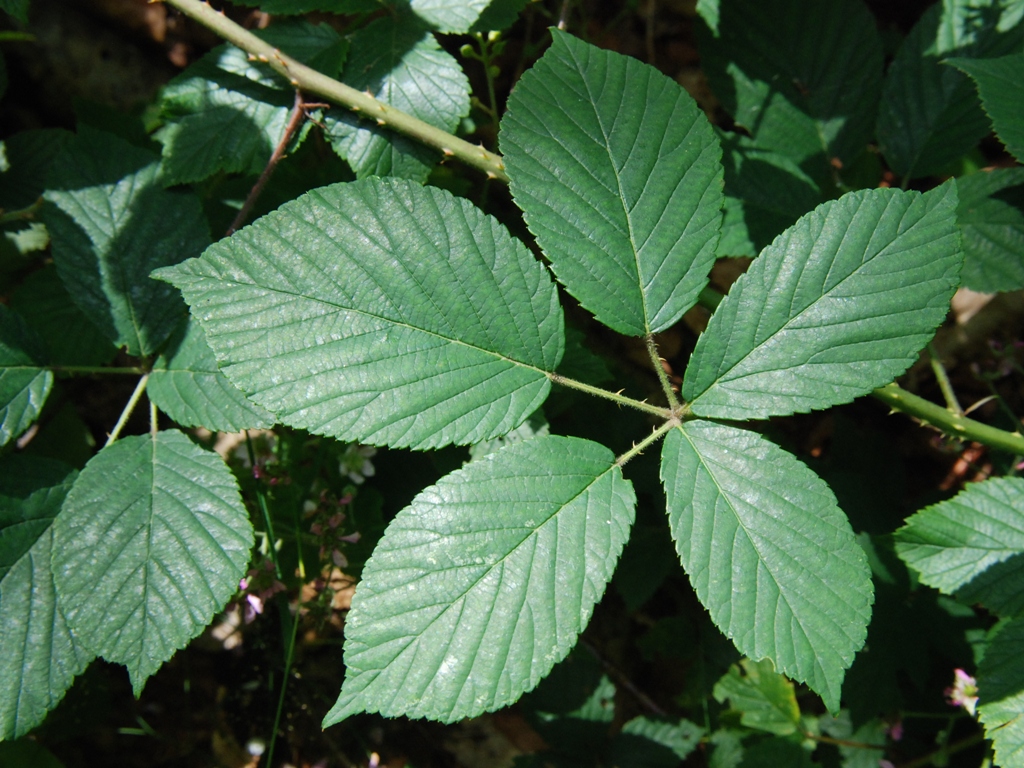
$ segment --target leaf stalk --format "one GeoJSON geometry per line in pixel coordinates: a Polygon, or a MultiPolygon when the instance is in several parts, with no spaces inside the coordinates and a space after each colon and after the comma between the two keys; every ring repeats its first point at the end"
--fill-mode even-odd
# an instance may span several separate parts
{"type": "Polygon", "coordinates": [[[104,447],[108,447],[114,443],[130,417],[142,395],[145,391],[148,383],[149,375],[147,372],[140,379],[128,402],[122,412],[117,422],[109,435],[104,447]]]}
{"type": "Polygon", "coordinates": [[[662,438],[672,429],[679,426],[679,421],[675,418],[671,418],[657,428],[646,438],[632,447],[632,448],[616,458],[615,465],[622,467],[633,458],[640,454],[648,447],[662,438]]]}
{"type": "Polygon", "coordinates": [[[611,400],[617,404],[626,406],[667,419],[673,418],[673,412],[668,409],[631,398],[566,377],[560,374],[547,372],[547,376],[551,382],[596,396],[611,400]]]}

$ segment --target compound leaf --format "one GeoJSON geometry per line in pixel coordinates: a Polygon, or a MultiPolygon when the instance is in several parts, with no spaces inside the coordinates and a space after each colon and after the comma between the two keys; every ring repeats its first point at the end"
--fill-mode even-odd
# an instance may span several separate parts
{"type": "Polygon", "coordinates": [[[779,236],[735,283],[700,338],[685,374],[682,392],[697,415],[739,420],[803,412],[849,401],[891,381],[908,367],[947,314],[950,297],[956,288],[963,259],[956,219],[957,196],[955,186],[950,183],[925,194],[887,189],[858,191],[820,205],[779,236]]]}
{"type": "Polygon", "coordinates": [[[1019,765],[1024,754],[1024,656],[1020,653],[1024,644],[1024,619],[1018,618],[998,628],[988,644],[984,656],[979,664],[977,677],[979,702],[978,710],[979,718],[985,728],[987,738],[992,738],[996,765],[1009,767],[1019,765]]]}
{"type": "Polygon", "coordinates": [[[1024,161],[1024,117],[1021,107],[1024,102],[1024,54],[1016,54],[995,59],[968,59],[960,58],[948,59],[947,63],[968,74],[976,83],[983,107],[991,119],[997,135],[1011,153],[1020,161],[1024,161]]]}
{"type": "Polygon", "coordinates": [[[976,291],[987,292],[1009,291],[1024,288],[1024,168],[1005,168],[971,174],[957,179],[959,202],[957,214],[963,237],[965,260],[962,277],[963,285],[976,291]]]}
{"type": "Polygon", "coordinates": [[[11,454],[0,461],[0,740],[17,738],[41,722],[45,716],[61,699],[75,676],[83,670],[90,657],[77,645],[57,603],[51,571],[52,524],[77,474],[59,461],[11,454]]]}
{"type": "Polygon", "coordinates": [[[237,590],[255,538],[233,474],[215,453],[204,450],[175,430],[124,438],[106,447],[90,460],[75,482],[53,527],[53,574],[60,607],[78,641],[93,654],[127,666],[137,696],[146,681],[173,653],[202,631],[237,590]]]}
{"type": "Polygon", "coordinates": [[[365,568],[346,623],[345,681],[338,701],[324,720],[325,727],[360,711],[452,721],[507,706],[533,687],[571,650],[612,574],[633,520],[635,499],[631,483],[623,478],[611,452],[599,444],[576,438],[545,436],[508,446],[452,473],[418,495],[391,523],[365,568]]]}
{"type": "Polygon", "coordinates": [[[936,173],[968,151],[990,131],[990,125],[970,79],[958,70],[941,62],[951,57],[993,57],[1019,50],[1024,38],[1024,26],[1017,24],[1020,14],[1019,4],[1005,0],[946,0],[926,11],[899,48],[885,78],[877,127],[880,149],[891,169],[901,177],[912,178],[936,173]]]}
{"type": "Polygon", "coordinates": [[[728,672],[714,685],[713,695],[720,704],[729,699],[729,708],[741,712],[741,725],[783,736],[795,733],[800,726],[800,713],[793,684],[775,671],[771,662],[766,659],[758,662],[743,658],[738,664],[731,665],[728,672]]]}
{"type": "Polygon", "coordinates": [[[182,426],[201,426],[214,431],[238,432],[247,429],[268,428],[274,424],[274,416],[252,402],[220,372],[213,352],[200,325],[191,317],[171,338],[168,351],[158,358],[150,375],[147,394],[155,405],[182,426]]]}
{"type": "Polygon", "coordinates": [[[640,335],[668,328],[694,304],[712,265],[721,222],[722,184],[721,151],[710,124],[684,89],[649,65],[553,31],[553,45],[521,79],[509,99],[500,135],[512,193],[560,282],[603,323],[624,334],[640,335]]]}
{"type": "Polygon", "coordinates": [[[199,254],[211,239],[199,199],[192,192],[166,190],[160,182],[158,157],[111,134],[84,126],[59,155],[50,174],[43,217],[51,235],[54,262],[70,296],[109,340],[136,356],[153,354],[184,319],[185,307],[175,289],[149,278],[150,271],[199,254]]]}
{"type": "Polygon", "coordinates": [[[0,305],[0,446],[4,445],[27,429],[37,417],[53,385],[53,374],[42,365],[41,344],[35,335],[16,313],[0,305]]]}
{"type": "Polygon", "coordinates": [[[797,459],[755,433],[709,422],[691,421],[669,432],[663,447],[661,473],[666,493],[670,527],[683,565],[698,596],[716,624],[744,654],[755,660],[770,658],[777,670],[817,691],[831,711],[837,711],[843,675],[865,640],[873,592],[867,559],[828,486],[797,459]]]}
{"type": "MultiPolygon", "coordinates": [[[[448,132],[453,132],[461,119],[469,112],[469,82],[454,58],[441,48],[431,32],[417,16],[403,11],[380,18],[365,27],[353,41],[343,78],[348,85],[371,94],[383,103],[397,108],[448,132]]],[[[376,125],[347,110],[334,109],[327,112],[323,120],[328,138],[337,154],[347,161],[359,179],[372,176],[395,176],[423,181],[441,156],[436,151],[418,142],[376,125]]]]}
{"type": "Polygon", "coordinates": [[[551,386],[545,372],[554,371],[563,353],[563,322],[556,289],[543,266],[493,218],[446,192],[400,180],[369,179],[313,190],[207,250],[203,257],[158,274],[181,288],[229,380],[285,423],[344,440],[422,448],[481,442],[511,431],[542,403],[551,386]]]}
{"type": "Polygon", "coordinates": [[[814,0],[785,0],[767,3],[756,0],[732,0],[718,8],[716,35],[705,32],[700,39],[702,62],[713,90],[739,125],[747,129],[757,145],[788,157],[821,185],[834,176],[833,163],[846,166],[863,153],[873,136],[875,110],[881,91],[883,64],[882,46],[873,17],[862,2],[851,0],[823,4],[814,0]]]}
{"type": "Polygon", "coordinates": [[[952,499],[933,505],[913,515],[905,526],[895,533],[896,551],[907,564],[919,572],[921,581],[946,593],[958,593],[970,602],[981,602],[991,609],[1002,614],[1016,613],[1024,607],[1024,478],[996,478],[970,485],[952,499]]]}

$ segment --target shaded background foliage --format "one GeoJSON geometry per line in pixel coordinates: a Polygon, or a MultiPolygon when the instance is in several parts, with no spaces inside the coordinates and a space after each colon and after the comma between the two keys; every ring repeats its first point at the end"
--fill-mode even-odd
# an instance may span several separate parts
{"type": "MultiPolygon", "coordinates": [[[[296,765],[364,765],[376,754],[387,765],[677,765],[854,765],[841,741],[888,745],[887,757],[898,765],[949,743],[963,745],[958,764],[980,765],[984,754],[975,723],[942,700],[955,667],[972,668],[992,616],[922,587],[895,556],[886,537],[917,509],[950,496],[968,481],[1013,471],[1007,458],[978,446],[947,442],[870,402],[861,401],[825,412],[770,420],[767,436],[809,463],[832,487],[857,532],[869,540],[876,595],[867,645],[849,672],[843,689],[848,721],[830,721],[815,695],[763,673],[772,719],[753,722],[736,699],[759,689],[760,668],[732,668],[737,652],[708,619],[680,568],[666,531],[654,452],[629,465],[639,501],[635,528],[608,592],[575,652],[514,709],[453,726],[358,716],[322,733],[319,723],[340,686],[342,624],[349,594],[346,583],[300,623],[294,669],[288,680],[280,755],[296,765]],[[655,718],[684,717],[708,731],[651,738],[655,718]],[[786,737],[804,731],[817,738],[813,751],[786,737]]],[[[95,661],[39,730],[20,760],[42,744],[65,764],[247,765],[247,746],[266,740],[273,723],[290,630],[281,593],[266,600],[276,606],[242,629],[243,643],[226,651],[223,640],[206,634],[163,666],[135,701],[123,670],[95,661]]],[[[8,88],[0,115],[0,132],[11,154],[23,129],[47,127],[53,152],[71,137],[58,131],[88,126],[116,134],[125,142],[125,155],[161,152],[150,131],[184,124],[152,108],[158,89],[221,42],[165,7],[138,2],[33,0],[27,28],[37,39],[3,43],[8,88]]],[[[511,26],[495,59],[494,106],[481,62],[464,54],[469,35],[441,35],[439,49],[459,58],[475,99],[467,118],[448,117],[452,127],[494,149],[497,122],[489,107],[502,109],[511,87],[547,46],[547,26],[564,14],[570,30],[589,42],[650,62],[686,87],[723,130],[734,127],[728,87],[703,70],[693,3],[531,3],[511,26]]],[[[363,137],[361,160],[340,161],[330,142],[355,142],[348,117],[328,112],[311,115],[308,141],[282,162],[252,214],[259,215],[313,187],[404,164],[472,201],[530,240],[506,189],[451,161],[429,170],[434,158],[417,146],[382,160],[392,145],[377,136],[363,137]]],[[[1020,347],[1022,314],[1018,301],[994,301],[970,320],[961,309],[934,342],[962,402],[971,404],[997,392],[1011,413],[1024,413],[1020,347]]],[[[315,486],[337,502],[350,482],[339,466],[345,449],[298,431],[278,428],[274,443],[257,441],[255,457],[242,450],[231,460],[250,505],[260,484],[280,520],[315,486]]],[[[25,451],[82,467],[116,420],[133,386],[111,377],[60,378],[25,451]]],[[[423,488],[466,460],[466,449],[449,448],[430,454],[384,449],[370,459],[375,474],[360,485],[346,511],[363,538],[344,553],[354,577],[385,524],[423,488]]],[[[596,354],[575,362],[593,379],[612,378],[636,392],[658,392],[641,344],[613,335],[567,300],[568,323],[596,354]]],[[[601,401],[574,409],[574,394],[561,392],[544,407],[553,432],[597,439],[621,453],[647,428],[644,418],[601,401]]],[[[248,148],[252,159],[194,180],[215,239],[227,229],[273,148],[268,140],[248,148]]],[[[809,159],[788,210],[771,210],[765,231],[732,232],[719,247],[719,256],[750,255],[820,200],[826,164],[809,159]]],[[[31,290],[54,296],[53,268],[7,251],[0,263],[0,293],[12,309],[30,314],[38,304],[31,290]]],[[[1012,162],[994,138],[979,133],[912,185],[928,189],[943,175],[1012,162]]],[[[930,3],[866,2],[888,62],[930,3]]],[[[672,373],[681,373],[708,315],[697,308],[658,339],[672,373]]],[[[772,172],[773,156],[757,161],[741,131],[725,138],[726,177],[772,172]]],[[[128,364],[105,339],[75,338],[59,356],[128,364]]],[[[936,402],[943,396],[926,363],[910,369],[906,386],[936,402]]],[[[282,121],[290,102],[244,126],[224,126],[245,136],[282,121]]],[[[875,156],[863,171],[864,186],[900,182],[875,156]]],[[[713,271],[713,283],[724,292],[745,264],[727,258],[713,271]]],[[[235,19],[257,27],[266,19],[240,4],[225,8],[235,19]]],[[[994,400],[977,411],[985,420],[1007,424],[994,400]]],[[[88,335],[65,300],[69,317],[52,321],[88,335]]],[[[148,425],[140,410],[125,433],[143,435],[148,425]]],[[[313,15],[345,29],[345,19],[313,15]]],[[[874,764],[880,753],[861,750],[874,764]]]]}

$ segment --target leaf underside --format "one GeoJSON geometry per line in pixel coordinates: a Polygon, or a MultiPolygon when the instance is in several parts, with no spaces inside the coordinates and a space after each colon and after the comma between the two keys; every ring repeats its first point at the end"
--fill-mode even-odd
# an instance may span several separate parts
{"type": "Polygon", "coordinates": [[[698,596],[717,626],[751,659],[771,658],[777,670],[817,690],[831,711],[838,711],[841,680],[866,636],[873,593],[867,560],[828,486],[800,461],[753,432],[696,420],[670,431],[664,442],[661,467],[671,531],[683,566],[698,596]]]}
{"type": "Polygon", "coordinates": [[[501,124],[500,139],[514,197],[559,280],[599,321],[626,335],[642,335],[669,327],[696,302],[712,264],[721,224],[722,188],[721,150],[708,121],[683,88],[648,65],[613,52],[602,50],[556,31],[551,48],[517,84],[501,124]]]}
{"type": "Polygon", "coordinates": [[[699,416],[741,420],[802,412],[848,402],[890,381],[909,367],[947,313],[950,298],[957,286],[963,258],[956,218],[957,196],[955,186],[950,183],[925,194],[887,189],[857,191],[818,206],[777,238],[735,283],[699,339],[685,373],[682,394],[699,416]]]}
{"type": "Polygon", "coordinates": [[[503,435],[518,426],[542,403],[551,386],[545,372],[555,370],[565,345],[562,318],[556,290],[543,266],[495,220],[450,193],[404,181],[370,179],[313,190],[207,250],[203,257],[159,274],[181,288],[230,381],[286,424],[345,440],[402,447],[430,448],[452,443],[471,444],[503,435]]]}
{"type": "Polygon", "coordinates": [[[452,721],[509,705],[534,686],[571,650],[613,572],[633,520],[635,496],[607,448],[583,439],[548,436],[513,444],[453,472],[417,496],[391,523],[364,570],[346,624],[345,679],[340,698],[323,722],[326,727],[360,711],[452,721]]]}

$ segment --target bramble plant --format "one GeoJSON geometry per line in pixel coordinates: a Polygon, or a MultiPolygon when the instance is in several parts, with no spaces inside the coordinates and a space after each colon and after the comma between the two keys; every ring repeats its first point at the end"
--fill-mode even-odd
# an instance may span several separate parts
{"type": "MultiPolygon", "coordinates": [[[[895,386],[942,324],[958,286],[1002,292],[1024,288],[1020,168],[978,172],[928,185],[993,130],[1020,159],[1024,4],[1007,0],[949,0],[926,11],[885,69],[875,21],[859,1],[698,2],[703,69],[736,130],[717,130],[683,87],[651,66],[552,28],[550,46],[515,84],[499,123],[492,64],[518,7],[398,2],[343,39],[330,27],[287,18],[254,35],[196,0],[164,0],[230,40],[182,72],[161,92],[159,126],[139,139],[83,123],[76,132],[27,132],[8,139],[0,189],[4,223],[20,227],[22,253],[40,264],[0,309],[0,442],[13,446],[0,461],[0,738],[18,738],[39,724],[93,657],[126,665],[136,695],[164,662],[208,626],[238,590],[259,539],[272,587],[308,569],[297,518],[287,560],[262,491],[254,496],[256,531],[229,466],[185,431],[159,428],[158,411],[182,427],[231,432],[283,426],[333,440],[343,458],[337,481],[358,483],[369,456],[355,445],[421,450],[470,445],[472,459],[423,490],[388,525],[362,570],[345,624],[344,683],[325,727],[362,712],[456,721],[515,704],[571,652],[610,582],[633,527],[637,503],[629,462],[657,451],[666,519],[678,560],[711,620],[744,657],[713,688],[746,728],[778,737],[761,755],[777,761],[804,738],[866,741],[876,764],[885,748],[878,712],[851,723],[843,681],[868,635],[877,578],[889,586],[877,549],[890,545],[923,582],[1004,618],[992,631],[978,673],[980,718],[1000,766],[1024,765],[1023,619],[1024,483],[1011,468],[913,516],[891,544],[855,533],[829,485],[805,463],[761,433],[766,419],[826,409],[870,394],[954,437],[1024,455],[1019,423],[1001,430],[895,386]],[[13,449],[38,420],[58,374],[134,371],[140,379],[109,441],[79,470],[13,449]],[[349,180],[229,208],[212,194],[213,180],[264,175],[318,131],[345,162],[349,180]],[[639,340],[659,386],[646,400],[606,388],[578,334],[568,334],[560,288],[607,330],[639,340]],[[586,415],[592,397],[638,412],[651,425],[621,454],[594,439],[550,433],[542,412],[552,390],[577,394],[566,406],[586,415]],[[508,184],[530,244],[468,199],[425,182],[440,157],[455,157],[508,184]],[[496,123],[500,156],[453,135],[470,108],[469,81],[433,33],[470,33],[490,91],[479,112],[496,123]],[[698,304],[714,309],[678,381],[663,360],[659,337],[698,304]],[[757,255],[724,297],[707,287],[717,257],[757,255]],[[151,403],[150,434],[119,437],[143,393],[151,403]],[[801,712],[791,680],[818,694],[830,716],[801,712]],[[27,235],[44,227],[53,263],[43,266],[27,235]],[[875,188],[880,171],[875,139],[896,185],[875,188]],[[138,362],[113,369],[115,347],[138,362]],[[245,227],[254,203],[274,208],[245,227]],[[233,234],[213,242],[210,223],[233,234]]],[[[640,718],[623,731],[671,747],[678,763],[706,735],[724,766],[740,737],[677,720],[665,731],[640,718]]],[[[345,546],[360,537],[339,525],[357,490],[317,500],[319,558],[346,567],[345,546]]],[[[270,14],[373,10],[351,1],[265,0],[270,14]]],[[[606,691],[591,698],[592,719],[609,723],[606,691]]],[[[284,622],[294,644],[299,617],[284,622]]]]}

